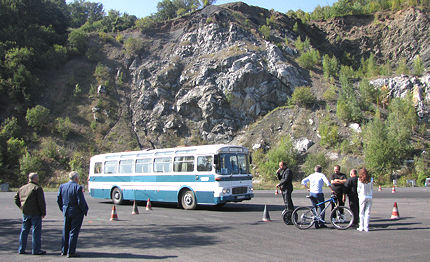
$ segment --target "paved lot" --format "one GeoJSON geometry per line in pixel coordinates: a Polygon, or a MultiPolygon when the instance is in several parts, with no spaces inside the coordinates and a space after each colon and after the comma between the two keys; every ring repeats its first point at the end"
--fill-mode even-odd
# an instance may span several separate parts
{"type": "MultiPolygon", "coordinates": [[[[354,229],[342,231],[331,228],[317,230],[313,228],[303,231],[291,226],[286,226],[279,217],[283,208],[280,196],[275,196],[273,191],[257,191],[253,200],[237,204],[228,204],[222,208],[204,207],[194,211],[181,210],[172,205],[153,203],[153,210],[147,212],[143,202],[139,207],[140,215],[131,215],[132,204],[119,206],[117,211],[120,221],[109,221],[112,206],[110,202],[91,198],[86,195],[90,208],[89,215],[85,218],[78,244],[78,252],[83,256],[73,260],[86,261],[114,261],[118,260],[131,261],[141,260],[156,261],[430,261],[430,188],[399,188],[395,194],[391,194],[391,189],[385,189],[381,192],[375,192],[371,223],[371,233],[359,232],[354,229]],[[401,220],[390,220],[393,205],[397,201],[401,220]],[[268,205],[271,222],[261,222],[264,205],[268,205]]],[[[49,254],[43,257],[16,254],[21,221],[19,209],[13,203],[13,193],[0,193],[0,261],[60,261],[69,259],[59,256],[61,239],[62,217],[56,205],[56,193],[46,193],[48,214],[43,223],[42,246],[49,254]]],[[[295,205],[310,205],[303,190],[293,191],[293,200],[295,205]]]]}

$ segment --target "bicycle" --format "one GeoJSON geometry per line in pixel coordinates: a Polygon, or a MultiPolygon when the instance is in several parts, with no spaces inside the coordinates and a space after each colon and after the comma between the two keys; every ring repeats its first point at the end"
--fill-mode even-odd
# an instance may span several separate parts
{"type": "MultiPolygon", "coordinates": [[[[336,204],[336,207],[331,211],[330,216],[330,221],[333,226],[337,229],[343,230],[347,229],[352,226],[354,216],[351,210],[347,207],[343,206],[339,206],[336,202],[336,196],[332,194],[328,200],[319,203],[315,206],[308,206],[298,207],[292,212],[291,217],[293,222],[296,227],[302,230],[310,228],[314,223],[319,222],[325,223],[324,219],[321,217],[319,212],[317,212],[317,208],[323,204],[324,207],[321,213],[325,212],[325,211],[329,205],[324,204],[328,202],[336,204]]],[[[311,196],[306,196],[309,198],[311,196]]]]}

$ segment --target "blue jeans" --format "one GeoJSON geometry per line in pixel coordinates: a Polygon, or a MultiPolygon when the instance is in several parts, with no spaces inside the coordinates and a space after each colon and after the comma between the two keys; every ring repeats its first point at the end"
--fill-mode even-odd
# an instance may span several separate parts
{"type": "Polygon", "coordinates": [[[19,239],[19,248],[18,252],[20,253],[24,253],[26,249],[27,244],[27,240],[30,229],[32,226],[32,253],[35,254],[40,252],[41,248],[41,236],[42,224],[42,220],[41,216],[30,216],[23,214],[23,218],[22,227],[19,239]]]}
{"type": "MultiPolygon", "coordinates": [[[[310,193],[310,198],[314,207],[319,203],[324,202],[324,194],[322,193],[310,193]]],[[[321,205],[318,206],[318,207],[321,218],[322,219],[325,221],[325,212],[322,212],[324,208],[325,205],[323,204],[321,205]]],[[[322,223],[318,223],[318,225],[323,223],[321,222],[322,223]]]]}
{"type": "Polygon", "coordinates": [[[84,216],[84,214],[80,214],[82,215],[65,215],[64,218],[64,224],[62,236],[62,253],[65,254],[72,254],[76,253],[76,249],[78,237],[83,220],[84,216]]]}

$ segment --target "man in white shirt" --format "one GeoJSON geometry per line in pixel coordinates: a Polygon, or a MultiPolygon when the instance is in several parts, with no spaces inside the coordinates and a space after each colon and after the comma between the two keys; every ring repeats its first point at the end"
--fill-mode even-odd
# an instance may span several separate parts
{"type": "MultiPolygon", "coordinates": [[[[310,193],[310,198],[312,203],[315,208],[318,203],[324,202],[324,194],[322,190],[324,183],[333,190],[330,183],[326,177],[322,172],[322,166],[318,165],[314,167],[315,173],[312,174],[303,179],[301,183],[307,188],[310,193]],[[308,185],[309,182],[309,187],[308,185]]],[[[324,205],[319,205],[319,211],[321,214],[321,218],[325,221],[325,212],[322,212],[324,205]]],[[[326,227],[324,223],[318,221],[314,224],[316,228],[322,228],[326,227]]]]}

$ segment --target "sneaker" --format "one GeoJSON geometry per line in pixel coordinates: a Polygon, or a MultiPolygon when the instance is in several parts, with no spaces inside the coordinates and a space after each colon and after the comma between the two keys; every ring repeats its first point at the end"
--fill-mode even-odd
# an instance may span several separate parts
{"type": "Polygon", "coordinates": [[[69,257],[67,258],[78,257],[80,256],[76,253],[71,253],[66,256],[69,257]]]}
{"type": "Polygon", "coordinates": [[[42,250],[38,251],[37,253],[33,253],[33,255],[45,255],[46,253],[46,251],[42,250]]]}
{"type": "Polygon", "coordinates": [[[357,231],[363,231],[363,229],[361,228],[357,228],[357,231]]]}

